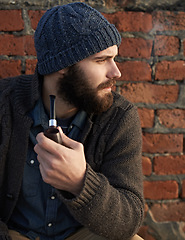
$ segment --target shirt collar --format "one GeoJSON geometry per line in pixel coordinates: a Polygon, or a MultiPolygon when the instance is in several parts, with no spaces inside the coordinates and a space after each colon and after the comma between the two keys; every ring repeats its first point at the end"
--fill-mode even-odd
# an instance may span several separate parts
{"type": "Polygon", "coordinates": [[[33,125],[31,126],[36,127],[40,125],[43,126],[44,129],[48,128],[49,117],[48,116],[43,105],[43,103],[40,97],[38,101],[37,101],[35,106],[30,113],[30,117],[31,116],[33,120],[33,125]]]}
{"type": "MultiPolygon", "coordinates": [[[[31,118],[33,119],[33,123],[32,127],[36,127],[40,125],[45,129],[48,128],[49,118],[48,114],[47,114],[43,105],[42,99],[40,97],[38,101],[37,101],[35,106],[30,113],[31,118]]],[[[74,125],[75,126],[79,128],[82,132],[86,119],[87,115],[85,111],[81,110],[76,115],[70,125],[69,130],[69,132],[71,127],[72,129],[74,125]]]]}

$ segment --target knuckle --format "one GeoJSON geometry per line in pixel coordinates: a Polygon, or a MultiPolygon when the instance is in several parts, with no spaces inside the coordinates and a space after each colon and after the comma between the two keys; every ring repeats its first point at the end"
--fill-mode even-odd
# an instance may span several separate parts
{"type": "Polygon", "coordinates": [[[84,148],[83,144],[78,142],[76,144],[76,149],[79,150],[83,150],[84,148]]]}
{"type": "Polygon", "coordinates": [[[43,181],[46,183],[50,183],[50,180],[52,176],[52,172],[49,170],[47,170],[44,175],[43,177],[43,181]]]}

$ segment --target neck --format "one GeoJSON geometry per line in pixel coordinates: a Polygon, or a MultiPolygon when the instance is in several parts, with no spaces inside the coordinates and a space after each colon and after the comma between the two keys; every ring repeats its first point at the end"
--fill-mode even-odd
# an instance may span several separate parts
{"type": "Polygon", "coordinates": [[[59,97],[57,93],[57,84],[59,79],[57,73],[55,73],[50,75],[44,76],[44,78],[42,92],[42,97],[43,103],[48,112],[49,112],[50,108],[50,102],[49,95],[55,95],[56,97],[55,107],[56,113],[56,117],[59,118],[67,118],[71,117],[77,113],[78,109],[74,106],[68,103],[61,98],[63,97],[59,97]]]}

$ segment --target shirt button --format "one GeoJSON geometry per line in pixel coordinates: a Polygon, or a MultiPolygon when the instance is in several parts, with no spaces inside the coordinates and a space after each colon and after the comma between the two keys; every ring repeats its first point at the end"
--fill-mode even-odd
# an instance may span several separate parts
{"type": "Polygon", "coordinates": [[[32,164],[34,164],[35,161],[33,159],[29,162],[32,164]]]}
{"type": "Polygon", "coordinates": [[[51,227],[53,224],[52,223],[48,223],[48,227],[51,227]]]}
{"type": "Polygon", "coordinates": [[[56,197],[55,196],[51,196],[51,200],[55,200],[56,197]]]}

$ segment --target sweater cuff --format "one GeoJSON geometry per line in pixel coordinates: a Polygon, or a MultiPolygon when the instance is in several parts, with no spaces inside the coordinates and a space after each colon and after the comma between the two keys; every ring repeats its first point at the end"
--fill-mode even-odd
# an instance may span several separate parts
{"type": "Polygon", "coordinates": [[[11,240],[13,239],[9,236],[0,236],[0,240],[11,240]]]}
{"type": "Polygon", "coordinates": [[[92,200],[100,186],[100,181],[98,175],[93,170],[88,163],[87,166],[84,184],[83,188],[81,192],[78,196],[74,197],[72,197],[73,195],[69,195],[71,196],[71,198],[70,199],[68,194],[67,196],[65,191],[65,194],[63,191],[59,191],[59,196],[65,204],[71,208],[76,209],[78,209],[89,203],[92,200]]]}

